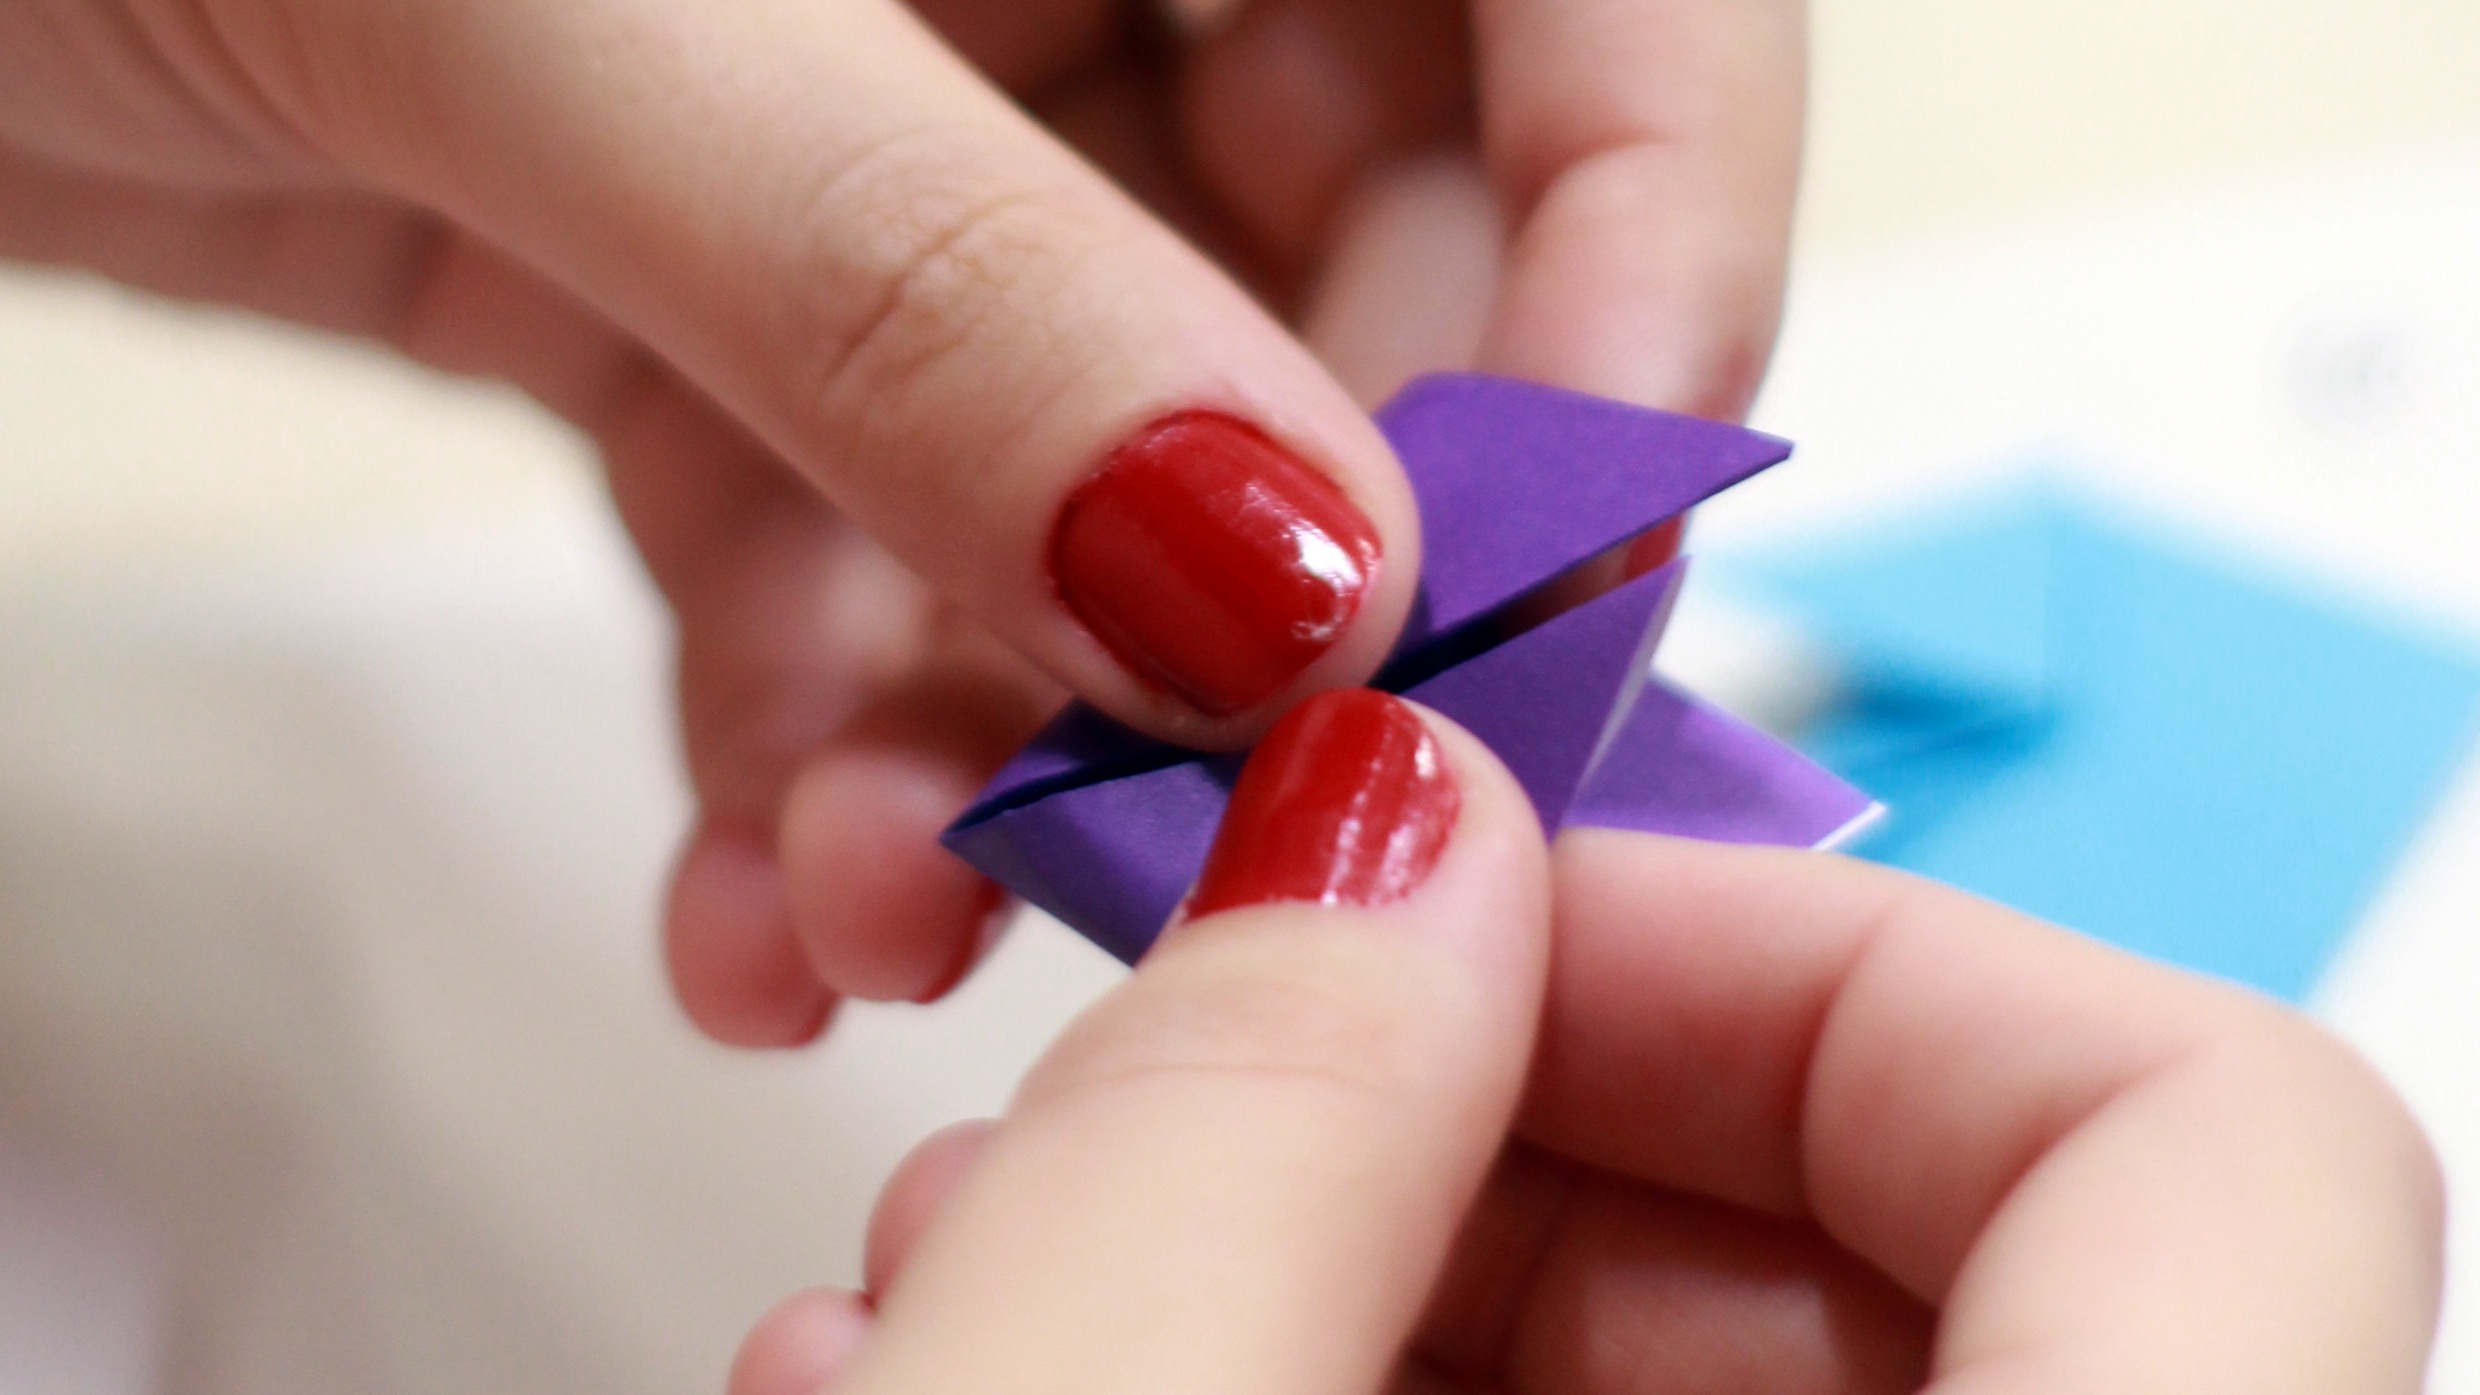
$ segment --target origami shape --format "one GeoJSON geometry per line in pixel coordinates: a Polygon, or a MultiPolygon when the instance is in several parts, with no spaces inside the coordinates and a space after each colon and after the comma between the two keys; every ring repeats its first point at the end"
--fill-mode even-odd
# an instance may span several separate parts
{"type": "MultiPolygon", "coordinates": [[[[1784,745],[1654,678],[1650,662],[1685,570],[1677,561],[1519,632],[1517,616],[1558,578],[1790,454],[1789,444],[1754,432],[1513,381],[1472,375],[1435,375],[1413,383],[1376,415],[1408,473],[1421,513],[1428,563],[1399,648],[1371,685],[1422,702],[1462,724],[1504,759],[1550,831],[1573,823],[1739,842],[1814,847],[1841,838],[1875,814],[1873,801],[1784,745]]],[[[1000,772],[942,840],[980,870],[1130,964],[1151,944],[1201,869],[1244,754],[1202,755],[1145,738],[1080,705],[1069,708],[1000,772]]]]}
{"type": "Polygon", "coordinates": [[[2296,1000],[2307,993],[2480,734],[2480,659],[2468,643],[2430,634],[2111,508],[2038,483],[1946,505],[1924,516],[1720,563],[1721,581],[1789,619],[1839,666],[1841,697],[1802,739],[1812,756],[1890,798],[1900,812],[1854,850],[2014,905],[2139,952],[2296,1000]]]}

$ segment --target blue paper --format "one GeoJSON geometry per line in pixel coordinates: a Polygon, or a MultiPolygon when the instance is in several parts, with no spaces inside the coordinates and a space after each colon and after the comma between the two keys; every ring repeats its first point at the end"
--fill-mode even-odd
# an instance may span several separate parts
{"type": "Polygon", "coordinates": [[[1800,743],[1824,765],[1878,795],[1891,813],[1857,850],[2150,955],[2297,1000],[2307,992],[2468,752],[2480,718],[2480,660],[2473,651],[2049,489],[2017,492],[1904,525],[1725,563],[1719,572],[1805,629],[1842,667],[1843,697],[1800,743]]]}

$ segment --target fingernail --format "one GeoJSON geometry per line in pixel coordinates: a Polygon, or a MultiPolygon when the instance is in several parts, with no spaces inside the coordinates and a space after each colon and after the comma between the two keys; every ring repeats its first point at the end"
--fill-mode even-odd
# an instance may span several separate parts
{"type": "Polygon", "coordinates": [[[1057,592],[1070,611],[1129,668],[1213,717],[1244,710],[1278,692],[1343,635],[1374,578],[1381,547],[1375,528],[1332,481],[1246,422],[1220,413],[1189,410],[1157,421],[1109,454],[1098,472],[1069,497],[1054,528],[1050,560],[1057,592]]]}
{"type": "Polygon", "coordinates": [[[1460,792],[1428,727],[1405,702],[1362,688],[1321,694],[1297,706],[1265,736],[1243,770],[1187,910],[1191,917],[1275,900],[1371,906],[1399,899],[1426,879],[1449,840],[1460,806],[1460,792]]]}

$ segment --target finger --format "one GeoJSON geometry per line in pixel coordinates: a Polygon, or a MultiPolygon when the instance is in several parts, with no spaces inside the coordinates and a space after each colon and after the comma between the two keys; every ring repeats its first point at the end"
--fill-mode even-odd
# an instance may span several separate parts
{"type": "Polygon", "coordinates": [[[1470,369],[1476,361],[1496,291],[1503,236],[1496,205],[1477,164],[1467,156],[1437,153],[1370,171],[1353,186],[1334,222],[1324,266],[1310,295],[1302,325],[1303,337],[1358,400],[1374,406],[1424,372],[1470,369]]]}
{"type": "Polygon", "coordinates": [[[663,923],[667,972],[683,1011],[700,1030],[723,1044],[752,1048],[795,1048],[813,1043],[831,1023],[837,1001],[811,967],[790,924],[779,874],[769,848],[744,831],[703,824],[691,837],[676,871],[663,923]]]}
{"type": "Polygon", "coordinates": [[[1661,1184],[1813,1219],[1839,1242],[1945,1312],[1937,1365],[1952,1388],[2369,1389],[2415,1389],[2436,1304],[2438,1200],[2433,1158],[2399,1102],[2347,1049],[2271,1003],[2146,963],[1924,882],[1828,856],[1711,847],[1631,835],[1581,832],[1557,850],[1561,951],[1525,1130],[1552,1148],[1661,1184]]]}
{"type": "Polygon", "coordinates": [[[1269,255],[1245,225],[1233,218],[1198,176],[1179,122],[1177,77],[1152,45],[1133,45],[1125,57],[1050,88],[1034,109],[1046,126],[1165,223],[1245,285],[1263,304],[1287,314],[1299,295],[1299,269],[1269,255]]]}
{"type": "Polygon", "coordinates": [[[1646,1388],[1684,1395],[1760,1390],[1782,1395],[1900,1395],[1921,1389],[1927,1375],[1932,1319],[1926,1306],[1802,1228],[1697,1201],[1656,1197],[1598,1179],[1578,1188],[1545,1250],[1500,1364],[1507,1388],[1621,1395],[1646,1388]]]}
{"type": "Polygon", "coordinates": [[[965,682],[948,675],[962,626],[938,624],[930,596],[698,397],[659,373],[604,416],[601,431],[615,501],[679,622],[680,709],[685,753],[705,829],[682,864],[667,914],[671,964],[694,1021],[732,1044],[806,1045],[818,1032],[792,1032],[800,1003],[831,1004],[837,995],[922,997],[952,985],[972,963],[976,932],[996,906],[985,881],[936,846],[936,833],[1058,697],[1029,671],[986,659],[965,682]],[[880,947],[859,961],[839,946],[880,947]]]}
{"type": "MultiPolygon", "coordinates": [[[[699,808],[699,826],[676,874],[664,921],[668,962],[680,1001],[702,1031],[733,1045],[795,1047],[813,1042],[831,1019],[836,996],[805,950],[780,851],[784,802],[800,768],[852,720],[865,695],[915,663],[928,599],[707,403],[658,369],[588,412],[595,420],[615,504],[676,618],[679,707],[684,755],[699,808]]],[[[467,334],[434,334],[433,343],[485,342],[467,334]]],[[[478,303],[461,295],[441,304],[478,303]]]]}
{"type": "Polygon", "coordinates": [[[846,1291],[821,1289],[798,1294],[770,1311],[743,1342],[727,1382],[727,1395],[820,1395],[835,1385],[874,1325],[874,1317],[864,1296],[846,1291]]]}
{"type": "Polygon", "coordinates": [[[428,360],[470,373],[511,372],[587,426],[602,445],[616,506],[679,622],[680,705],[685,754],[706,825],[732,830],[727,873],[689,876],[712,862],[693,850],[674,891],[670,917],[674,967],[698,978],[696,1021],[727,1027],[731,1042],[800,1045],[811,1037],[782,1037],[798,1005],[834,996],[936,997],[971,968],[998,900],[989,884],[936,846],[936,834],[1062,697],[1051,684],[952,614],[943,616],[930,594],[704,399],[641,355],[597,367],[591,315],[507,260],[463,243],[435,259],[428,287],[400,337],[428,360]],[[803,993],[784,966],[805,956],[818,985],[803,993]]]}
{"type": "Polygon", "coordinates": [[[780,837],[782,860],[795,931],[813,971],[837,992],[864,1000],[932,1002],[954,989],[993,942],[1009,903],[1001,889],[937,845],[938,833],[970,803],[978,782],[952,763],[908,751],[840,744],[811,762],[791,792],[780,837]]]}
{"type": "MultiPolygon", "coordinates": [[[[1636,1185],[1520,1146],[1498,1163],[1465,1222],[1420,1327],[1398,1393],[1414,1389],[1549,1390],[1602,1395],[1656,1388],[1677,1395],[1748,1390],[1856,1395],[1915,1390],[1924,1378],[1931,1330],[1930,1311],[1806,1226],[1636,1185]]],[[[944,1129],[919,1145],[891,1178],[872,1217],[866,1263],[870,1291],[884,1291],[987,1144],[994,1124],[976,1121],[944,1129]]]]}
{"type": "Polygon", "coordinates": [[[937,845],[938,834],[971,803],[977,790],[1059,705],[1060,696],[971,626],[946,625],[918,670],[884,689],[805,764],[786,798],[778,839],[794,925],[819,976],[840,994],[876,1000],[932,1001],[954,988],[994,941],[1009,904],[1001,888],[937,845]]]}
{"type": "Polygon", "coordinates": [[[1804,6],[1796,0],[1479,0],[1474,17],[1484,152],[1515,230],[1501,305],[1482,358],[1488,369],[1726,420],[1743,416],[1763,374],[1777,328],[1799,161],[1804,105],[1804,6]]]}
{"type": "Polygon", "coordinates": [[[1849,1395],[1916,1390],[1925,1377],[1933,1316],[1925,1306],[1806,1226],[1636,1183],[1518,1146],[1502,1161],[1468,1220],[1416,1341],[1416,1354],[1459,1383],[1483,1389],[1605,1395],[1655,1389],[1676,1395],[1751,1390],[1849,1395]]]}
{"type": "Polygon", "coordinates": [[[869,1222],[864,1259],[865,1284],[869,1292],[883,1293],[894,1283],[930,1226],[989,1145],[997,1124],[989,1120],[971,1120],[948,1126],[915,1145],[882,1190],[869,1222]]]}
{"type": "Polygon", "coordinates": [[[1031,1074],[995,1136],[882,1300],[880,1333],[845,1378],[851,1390],[1269,1391],[1377,1389],[1414,1321],[1460,1216],[1499,1144],[1533,1031],[1547,915],[1538,822],[1514,781],[1469,736],[1392,698],[1354,691],[1318,697],[1290,714],[1253,755],[1188,911],[1130,981],[1076,1023],[1031,1074]]]}
{"type": "Polygon", "coordinates": [[[1470,36],[1464,6],[1427,0],[1260,0],[1197,46],[1187,60],[1181,93],[1187,131],[1199,177],[1258,243],[1277,258],[1298,265],[1308,261],[1352,184],[1365,170],[1440,144],[1470,129],[1472,106],[1470,36]]]}
{"type": "MultiPolygon", "coordinates": [[[[1925,1370],[1930,1330],[1929,1311],[1808,1228],[1631,1184],[1520,1147],[1501,1161],[1466,1220],[1418,1334],[1410,1366],[1394,1389],[1556,1390],[1601,1395],[1653,1388],[1681,1395],[1755,1389],[1853,1394],[1915,1390],[1925,1370]]],[[[942,1131],[918,1146],[891,1178],[872,1218],[866,1268],[871,1291],[884,1291],[989,1140],[993,1124],[977,1120],[942,1131]]]]}
{"type": "Polygon", "coordinates": [[[0,143],[0,256],[13,261],[81,267],[145,289],[236,304],[328,326],[340,301],[356,321],[376,292],[369,272],[402,264],[408,249],[430,243],[433,225],[392,202],[359,197],[281,200],[177,193],[93,176],[28,157],[0,143]],[[319,252],[289,277],[272,274],[270,247],[309,247],[319,252]]]}
{"type": "Polygon", "coordinates": [[[629,6],[425,0],[364,4],[295,0],[267,9],[290,22],[232,38],[261,60],[269,98],[358,170],[515,250],[656,350],[910,567],[1076,691],[1126,721],[1197,745],[1238,745],[1289,697],[1365,677],[1383,657],[1410,604],[1419,550],[1409,490],[1377,431],[1303,349],[1236,287],[967,70],[915,18],[887,0],[709,6],[664,0],[629,6]]]}

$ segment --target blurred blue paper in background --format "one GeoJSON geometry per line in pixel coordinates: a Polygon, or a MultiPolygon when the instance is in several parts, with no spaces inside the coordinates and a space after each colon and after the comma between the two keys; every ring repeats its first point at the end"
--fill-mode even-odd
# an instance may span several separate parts
{"type": "Polygon", "coordinates": [[[2241,562],[2055,487],[2027,485],[1906,522],[1719,561],[1713,572],[1729,589],[1786,617],[1838,665],[1840,697],[1799,740],[1814,757],[1890,806],[1888,822],[1856,850],[2151,955],[2297,1000],[2307,992],[2468,752],[2480,717],[2480,658],[2468,647],[2241,562]]]}

